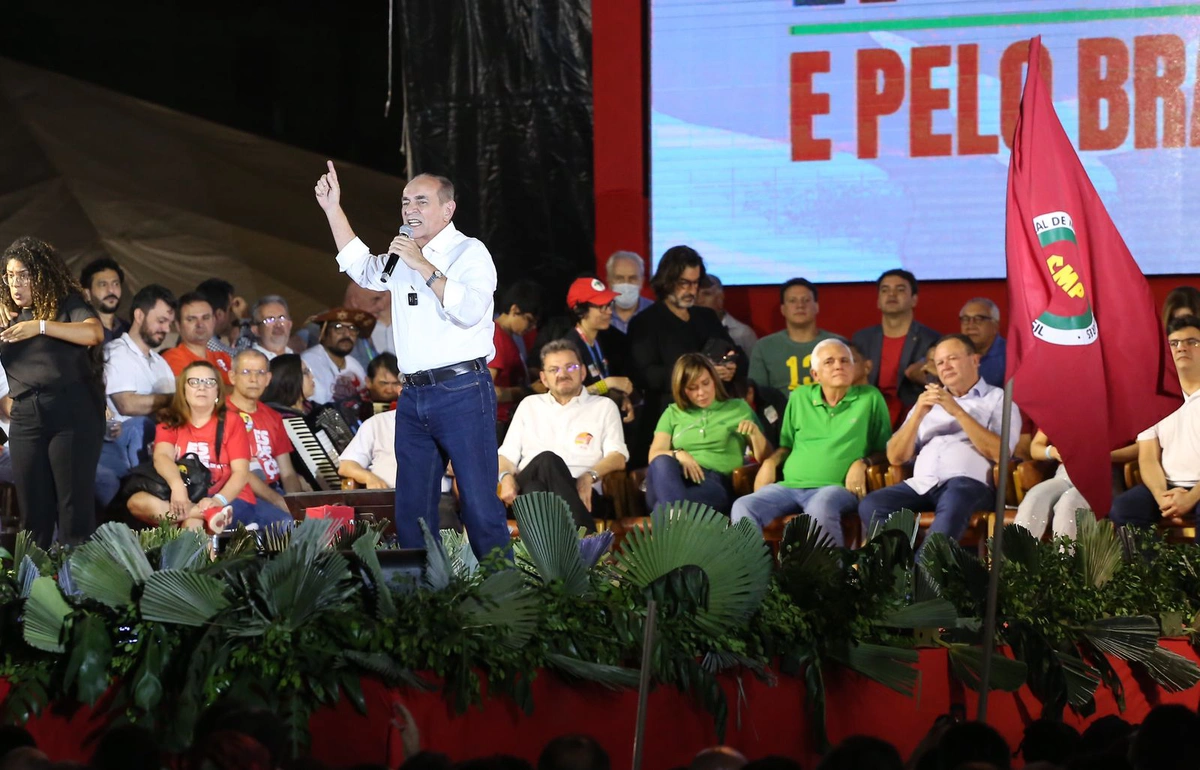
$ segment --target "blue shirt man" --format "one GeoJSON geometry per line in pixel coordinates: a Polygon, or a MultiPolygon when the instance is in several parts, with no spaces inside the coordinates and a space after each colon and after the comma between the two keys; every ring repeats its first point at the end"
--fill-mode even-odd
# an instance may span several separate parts
{"type": "Polygon", "coordinates": [[[961,333],[972,341],[979,356],[979,375],[987,383],[996,387],[1003,387],[1006,363],[1006,340],[998,335],[1000,320],[1000,311],[994,302],[985,298],[976,298],[967,302],[960,312],[961,333]]]}

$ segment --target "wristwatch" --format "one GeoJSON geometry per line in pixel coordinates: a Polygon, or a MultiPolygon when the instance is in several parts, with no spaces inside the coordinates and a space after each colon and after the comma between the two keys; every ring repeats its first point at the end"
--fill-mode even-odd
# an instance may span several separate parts
{"type": "Polygon", "coordinates": [[[591,477],[594,484],[600,480],[600,475],[593,470],[590,469],[586,471],[591,477]]]}
{"type": "Polygon", "coordinates": [[[427,279],[426,283],[427,287],[432,287],[433,282],[440,278],[446,278],[445,274],[435,268],[435,269],[431,276],[427,279]]]}

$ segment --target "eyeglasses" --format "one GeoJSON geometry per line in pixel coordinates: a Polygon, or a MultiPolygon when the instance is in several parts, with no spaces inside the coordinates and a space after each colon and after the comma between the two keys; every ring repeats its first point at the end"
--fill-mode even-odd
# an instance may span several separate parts
{"type": "Polygon", "coordinates": [[[269,375],[270,371],[266,369],[243,369],[236,372],[239,376],[248,377],[264,377],[269,375]]]}
{"type": "Polygon", "coordinates": [[[288,316],[282,314],[277,316],[268,316],[260,319],[259,323],[269,325],[282,324],[291,320],[288,316]]]}
{"type": "Polygon", "coordinates": [[[959,318],[961,324],[966,324],[971,323],[979,325],[989,322],[994,322],[995,320],[991,315],[961,315],[959,318]]]}
{"type": "Polygon", "coordinates": [[[571,364],[564,367],[549,367],[544,370],[549,376],[555,376],[562,372],[573,374],[581,369],[581,364],[575,363],[576,364],[571,364]]]}
{"type": "Polygon", "coordinates": [[[709,358],[710,362],[717,366],[723,366],[736,365],[738,362],[738,358],[736,354],[728,354],[718,358],[709,358]]]}
{"type": "Polygon", "coordinates": [[[698,288],[700,283],[699,280],[690,280],[681,278],[676,281],[676,286],[683,289],[692,288],[698,288]]]}
{"type": "Polygon", "coordinates": [[[1186,346],[1186,347],[1194,349],[1195,348],[1200,347],[1200,338],[1188,337],[1190,338],[1168,340],[1170,347],[1174,349],[1180,349],[1186,346]]]}
{"type": "Polygon", "coordinates": [[[302,376],[305,377],[312,377],[313,375],[312,371],[308,368],[304,368],[303,370],[302,368],[302,376]]]}
{"type": "Polygon", "coordinates": [[[335,331],[346,331],[356,336],[360,333],[358,327],[352,324],[342,323],[335,323],[331,328],[335,331]]]}
{"type": "Polygon", "coordinates": [[[214,378],[205,378],[191,377],[186,379],[186,384],[192,387],[200,389],[209,389],[216,388],[218,384],[218,380],[214,378]]]}
{"type": "Polygon", "coordinates": [[[16,273],[5,273],[0,280],[6,286],[24,286],[30,284],[31,277],[29,271],[24,271],[16,273]]]}

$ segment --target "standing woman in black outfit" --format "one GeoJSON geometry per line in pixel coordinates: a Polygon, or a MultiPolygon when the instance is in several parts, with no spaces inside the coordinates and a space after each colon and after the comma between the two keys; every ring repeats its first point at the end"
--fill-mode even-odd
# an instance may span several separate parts
{"type": "Polygon", "coordinates": [[[22,237],[6,249],[0,305],[9,324],[0,333],[0,357],[9,380],[13,400],[9,444],[16,490],[24,528],[30,530],[39,546],[49,547],[57,523],[59,543],[74,544],[84,541],[95,529],[94,482],[105,429],[102,345],[104,330],[93,309],[83,300],[81,288],[51,245],[32,237],[22,237]]]}

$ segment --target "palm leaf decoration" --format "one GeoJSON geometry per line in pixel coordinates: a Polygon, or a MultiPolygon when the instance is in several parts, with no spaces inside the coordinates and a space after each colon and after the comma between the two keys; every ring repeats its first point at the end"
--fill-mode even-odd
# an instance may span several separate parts
{"type": "Polygon", "coordinates": [[[453,573],[452,565],[441,539],[435,537],[424,520],[419,518],[418,523],[423,535],[426,551],[426,567],[424,575],[424,583],[426,587],[434,591],[445,590],[450,584],[453,573]]]}
{"type": "Polygon", "coordinates": [[[954,605],[945,599],[936,598],[907,605],[892,611],[879,620],[878,624],[886,627],[911,629],[953,627],[959,619],[954,605]]]}
{"type": "Polygon", "coordinates": [[[760,533],[750,521],[744,520],[735,527],[729,527],[727,518],[710,507],[694,503],[662,504],[652,512],[650,529],[634,529],[628,533],[615,560],[633,584],[643,589],[670,572],[688,566],[695,566],[704,570],[709,582],[708,606],[699,610],[693,620],[700,630],[718,637],[732,624],[744,622],[759,605],[768,587],[771,560],[760,533]]]}
{"type": "Polygon", "coordinates": [[[1102,521],[1097,519],[1089,510],[1081,509],[1077,512],[1077,533],[1076,552],[1085,585],[1101,589],[1113,575],[1122,559],[1122,546],[1116,535],[1112,522],[1106,519],[1102,521]]]}
{"type": "Polygon", "coordinates": [[[1004,562],[1021,565],[1030,573],[1036,573],[1039,568],[1039,540],[1026,528],[1013,524],[1009,524],[1004,526],[1003,541],[1004,562]]]}
{"type": "Polygon", "coordinates": [[[579,549],[581,558],[585,566],[589,569],[593,568],[604,554],[609,551],[614,537],[614,533],[610,530],[584,537],[579,540],[579,549]]]}
{"type": "Polygon", "coordinates": [[[72,611],[52,577],[38,577],[33,582],[28,599],[25,601],[23,631],[24,640],[33,647],[50,652],[61,652],[65,651],[64,630],[68,617],[72,611]]]}
{"type": "Polygon", "coordinates": [[[502,631],[496,641],[511,648],[518,649],[524,646],[530,639],[536,626],[538,597],[527,589],[522,575],[514,569],[491,574],[480,584],[478,597],[470,596],[464,600],[460,608],[465,627],[475,629],[494,629],[502,631]]]}
{"type": "Polygon", "coordinates": [[[561,497],[549,492],[535,492],[519,496],[513,501],[513,510],[523,544],[536,576],[546,585],[559,580],[567,592],[573,595],[582,595],[590,589],[589,570],[581,557],[579,539],[569,507],[561,497]]]}
{"type": "Polygon", "coordinates": [[[885,519],[873,519],[866,539],[869,541],[874,539],[884,532],[891,531],[898,531],[908,540],[910,548],[914,548],[919,528],[919,519],[916,513],[908,509],[902,509],[893,513],[885,519]]]}
{"type": "Polygon", "coordinates": [[[369,588],[374,596],[376,604],[376,615],[382,620],[394,619],[397,615],[395,603],[375,550],[380,538],[379,531],[374,531],[355,540],[351,549],[365,572],[364,578],[369,577],[369,588]]]}
{"type": "Polygon", "coordinates": [[[637,687],[639,682],[639,672],[633,669],[585,661],[559,653],[548,653],[547,660],[551,667],[568,676],[578,679],[597,683],[614,690],[637,687]]]}
{"type": "Polygon", "coordinates": [[[864,676],[907,696],[912,696],[919,681],[919,673],[915,667],[920,657],[916,650],[868,643],[853,644],[847,650],[831,651],[830,657],[864,676]]]}
{"type": "Polygon", "coordinates": [[[16,576],[18,588],[18,597],[23,599],[29,597],[35,580],[41,577],[39,571],[32,558],[26,554],[20,561],[16,576]]]}
{"type": "Polygon", "coordinates": [[[30,557],[40,573],[49,574],[53,568],[52,561],[46,551],[41,548],[34,542],[33,535],[27,530],[21,530],[16,537],[12,558],[14,564],[19,565],[26,556],[30,557]]]}
{"type": "Polygon", "coordinates": [[[1161,647],[1156,647],[1152,654],[1142,662],[1156,683],[1172,692],[1181,692],[1189,689],[1200,682],[1200,669],[1195,662],[1161,647]]]}
{"type": "Polygon", "coordinates": [[[1066,691],[1067,700],[1073,708],[1080,709],[1086,707],[1093,700],[1096,690],[1101,682],[1101,675],[1098,669],[1088,664],[1076,655],[1052,651],[1053,659],[1060,667],[1066,691]]]}
{"type": "Polygon", "coordinates": [[[805,590],[841,579],[841,566],[838,559],[838,552],[833,540],[810,515],[800,515],[791,520],[785,527],[779,549],[779,560],[781,571],[781,580],[787,584],[805,590]]]}
{"type": "Polygon", "coordinates": [[[398,666],[392,658],[385,653],[379,652],[365,652],[354,650],[347,650],[338,654],[341,660],[377,677],[390,687],[408,687],[420,691],[429,691],[433,689],[433,685],[409,669],[398,666]]]}
{"type": "MultiPolygon", "coordinates": [[[[981,646],[962,643],[953,643],[948,645],[949,660],[955,674],[962,682],[973,690],[979,691],[982,685],[983,651],[981,646]]],[[[1025,684],[1027,675],[1027,667],[1024,662],[1006,657],[995,649],[992,658],[992,663],[988,689],[1015,692],[1025,684]]]]}
{"type": "Polygon", "coordinates": [[[1101,618],[1086,624],[1078,630],[1082,637],[1093,646],[1103,653],[1110,654],[1127,661],[1144,662],[1153,655],[1158,646],[1159,625],[1155,618],[1148,616],[1101,618]]]}
{"type": "Polygon", "coordinates": [[[178,534],[170,539],[161,546],[159,570],[193,570],[205,564],[207,559],[208,540],[201,532],[193,530],[180,530],[176,529],[178,534]]]}
{"type": "MultiPolygon", "coordinates": [[[[339,553],[313,550],[311,542],[306,545],[293,536],[291,546],[269,562],[256,576],[257,592],[265,607],[265,617],[292,631],[299,630],[321,613],[337,607],[351,596],[357,589],[351,578],[347,559],[339,553]]],[[[256,629],[259,634],[266,627],[262,625],[252,625],[244,630],[256,629]]]]}
{"type": "Polygon", "coordinates": [[[153,572],[138,538],[130,528],[123,524],[111,522],[100,526],[88,542],[78,548],[72,556],[72,576],[79,590],[85,597],[117,609],[125,607],[132,603],[133,587],[143,582],[153,572]]]}
{"type": "Polygon", "coordinates": [[[947,537],[941,533],[935,533],[926,538],[921,553],[921,568],[944,589],[948,586],[958,584],[965,586],[976,605],[981,616],[986,603],[989,574],[987,569],[976,555],[969,552],[956,541],[947,537]]]}
{"type": "Polygon", "coordinates": [[[465,531],[461,532],[451,529],[444,529],[440,531],[441,542],[449,560],[452,573],[456,578],[465,579],[471,577],[479,569],[479,563],[470,545],[469,536],[465,531]]]}
{"type": "Polygon", "coordinates": [[[225,583],[208,575],[182,569],[169,569],[155,572],[147,579],[140,603],[142,617],[147,620],[196,627],[202,626],[210,621],[230,604],[224,593],[225,583]]]}

